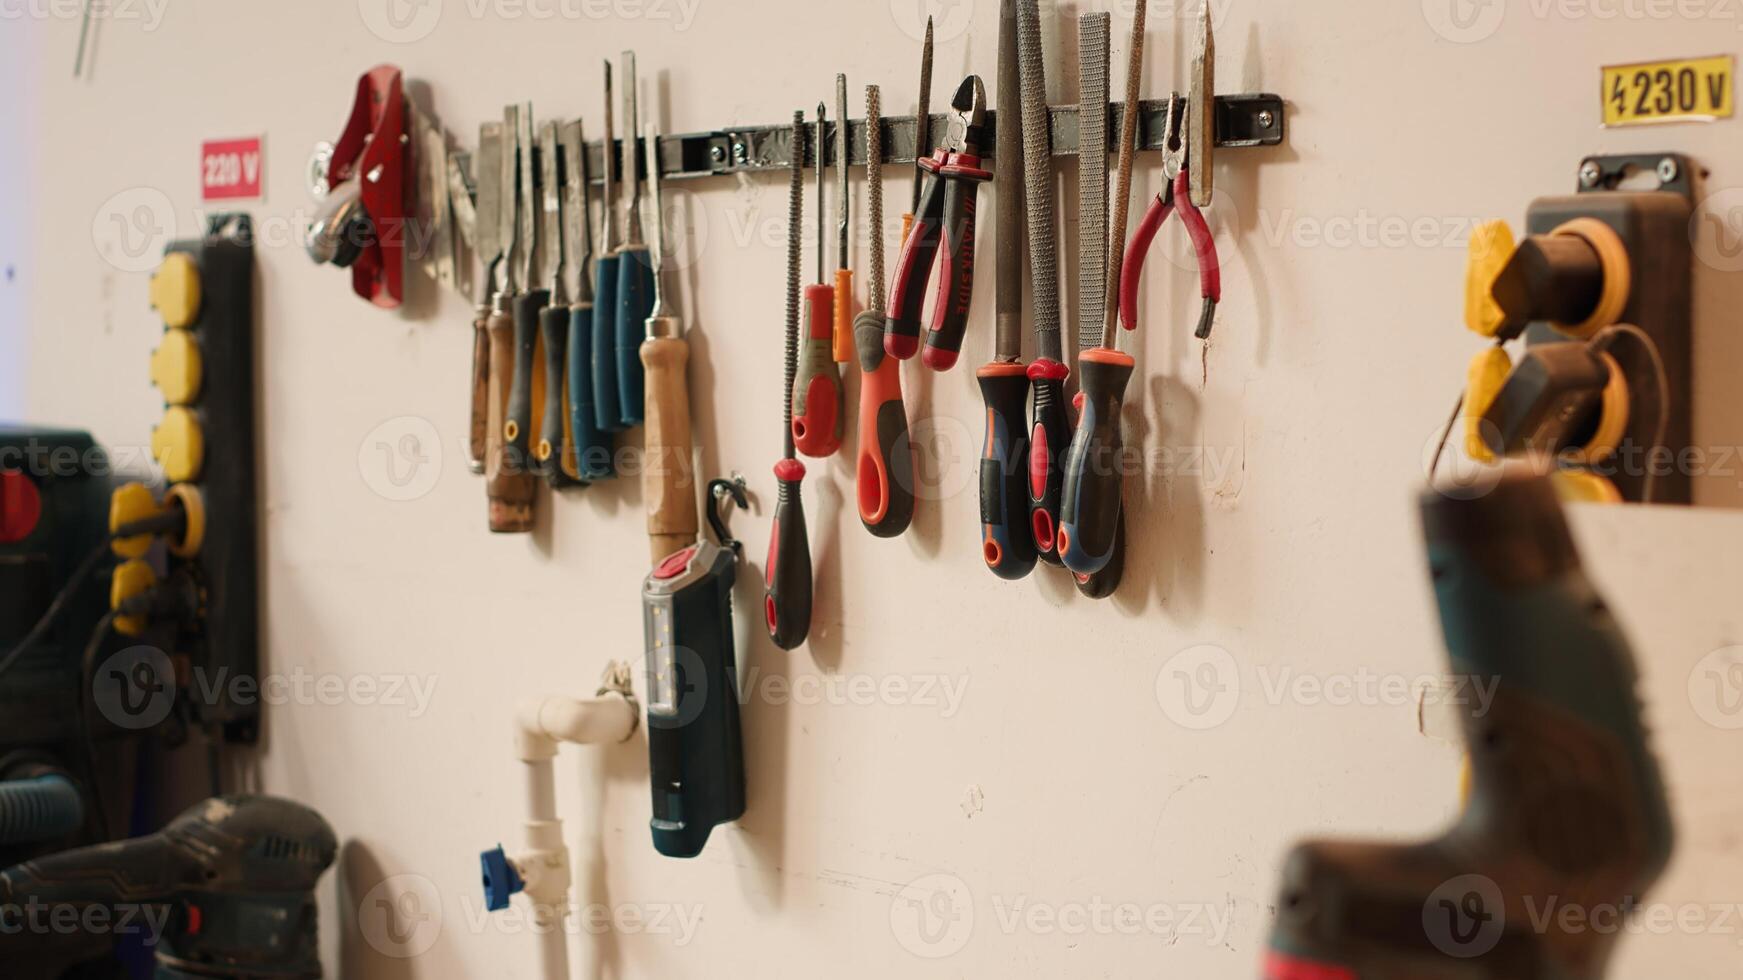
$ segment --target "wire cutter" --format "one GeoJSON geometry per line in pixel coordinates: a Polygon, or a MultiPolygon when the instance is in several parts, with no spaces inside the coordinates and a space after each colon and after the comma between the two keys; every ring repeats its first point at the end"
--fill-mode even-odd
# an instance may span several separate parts
{"type": "Polygon", "coordinates": [[[967,323],[973,287],[976,212],[978,185],[993,178],[991,172],[981,167],[981,146],[985,133],[985,89],[980,76],[969,75],[953,96],[945,145],[917,164],[928,174],[912,228],[898,258],[885,327],[885,353],[899,359],[911,359],[918,350],[923,296],[942,237],[944,245],[943,268],[937,285],[932,327],[928,333],[923,363],[938,371],[948,370],[957,361],[967,323]]]}
{"type": "MultiPolygon", "coordinates": [[[[1193,200],[1190,168],[1196,164],[1186,122],[1190,110],[1185,99],[1175,92],[1170,98],[1165,125],[1164,159],[1163,163],[1165,186],[1152,203],[1140,223],[1124,256],[1120,282],[1119,313],[1122,326],[1129,331],[1135,329],[1137,318],[1137,297],[1142,278],[1143,264],[1155,236],[1171,214],[1178,212],[1193,243],[1200,274],[1201,293],[1205,301],[1195,335],[1200,339],[1207,339],[1212,329],[1215,311],[1221,295],[1220,261],[1213,236],[1199,207],[1193,200]]],[[[1209,100],[1193,99],[1195,105],[1201,106],[1209,100]]]]}

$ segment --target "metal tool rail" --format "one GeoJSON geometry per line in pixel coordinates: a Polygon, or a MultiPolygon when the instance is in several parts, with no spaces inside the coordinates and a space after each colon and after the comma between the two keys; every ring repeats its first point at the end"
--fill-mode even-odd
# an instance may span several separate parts
{"type": "MultiPolygon", "coordinates": [[[[663,135],[658,139],[662,180],[685,180],[745,173],[785,171],[793,156],[791,126],[783,124],[730,127],[708,132],[663,135]]],[[[1285,139],[1285,100],[1276,94],[1260,93],[1217,96],[1215,120],[1216,147],[1225,149],[1280,145],[1285,139]]],[[[882,118],[884,163],[893,166],[914,161],[918,116],[901,116],[882,118]]],[[[1071,104],[1049,107],[1051,143],[1054,156],[1075,156],[1078,149],[1078,107],[1071,104]]],[[[1137,141],[1139,151],[1163,150],[1168,99],[1140,101],[1137,141]]],[[[849,166],[865,165],[865,119],[848,120],[849,166]]],[[[602,185],[604,169],[603,141],[586,143],[588,183],[602,185]]],[[[838,166],[835,134],[840,121],[829,124],[822,142],[828,166],[838,166]]],[[[996,111],[986,111],[988,135],[983,154],[992,159],[996,143],[996,111]]],[[[1124,102],[1110,105],[1109,131],[1117,132],[1124,114],[1124,102]]],[[[942,113],[932,115],[931,133],[942,134],[947,131],[948,117],[942,113]]],[[[630,140],[638,174],[645,175],[645,154],[630,140]]],[[[614,142],[622,158],[623,139],[614,142]]],[[[812,154],[806,152],[805,163],[814,164],[812,154]]]]}

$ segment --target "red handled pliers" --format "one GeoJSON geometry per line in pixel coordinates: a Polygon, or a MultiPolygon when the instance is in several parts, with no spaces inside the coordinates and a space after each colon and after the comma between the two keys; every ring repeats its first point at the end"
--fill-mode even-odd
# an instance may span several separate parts
{"type": "Polygon", "coordinates": [[[1142,278],[1142,267],[1153,240],[1169,216],[1178,211],[1193,244],[1200,273],[1201,291],[1204,303],[1196,334],[1199,339],[1208,339],[1221,293],[1220,262],[1213,236],[1199,207],[1192,202],[1189,172],[1192,148],[1185,136],[1186,100],[1177,93],[1171,96],[1165,125],[1164,162],[1165,187],[1152,203],[1140,223],[1124,256],[1120,282],[1119,313],[1122,326],[1129,331],[1135,329],[1137,320],[1137,297],[1142,278]]]}
{"type": "Polygon", "coordinates": [[[977,195],[979,184],[992,179],[992,173],[981,167],[980,151],[985,129],[985,91],[981,78],[971,75],[963,81],[952,99],[948,133],[944,146],[917,165],[928,174],[910,233],[901,250],[894,277],[885,326],[884,345],[887,355],[906,360],[919,352],[923,295],[942,241],[941,271],[935,290],[933,322],[925,340],[922,362],[939,372],[950,369],[958,358],[968,320],[974,277],[977,195]]]}

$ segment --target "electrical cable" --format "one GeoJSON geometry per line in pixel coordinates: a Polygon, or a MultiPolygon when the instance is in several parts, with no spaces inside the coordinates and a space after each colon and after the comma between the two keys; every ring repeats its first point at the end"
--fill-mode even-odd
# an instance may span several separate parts
{"type": "Polygon", "coordinates": [[[92,736],[88,706],[92,698],[92,675],[95,657],[120,611],[112,608],[99,620],[84,648],[80,663],[79,724],[80,740],[90,778],[89,785],[96,815],[101,829],[100,839],[107,841],[112,827],[101,787],[101,776],[98,770],[95,743],[92,736]]]}
{"type": "Polygon", "coordinates": [[[94,572],[113,542],[118,539],[173,532],[183,525],[186,517],[177,505],[168,512],[122,525],[106,533],[95,549],[80,562],[49,606],[24,638],[0,659],[0,677],[16,663],[25,652],[40,642],[65,610],[74,595],[94,572]]]}
{"type": "Polygon", "coordinates": [[[1450,440],[1451,433],[1460,418],[1465,402],[1465,392],[1461,389],[1449,416],[1430,464],[1428,474],[1428,480],[1431,485],[1434,483],[1440,461],[1450,440]]]}

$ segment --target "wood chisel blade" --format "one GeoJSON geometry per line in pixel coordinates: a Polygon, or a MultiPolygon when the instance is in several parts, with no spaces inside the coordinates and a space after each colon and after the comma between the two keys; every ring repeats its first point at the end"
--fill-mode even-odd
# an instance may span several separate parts
{"type": "Polygon", "coordinates": [[[1079,20],[1080,80],[1079,139],[1079,191],[1080,199],[1078,299],[1079,303],[1078,342],[1080,351],[1099,346],[1104,327],[1107,274],[1107,136],[1111,15],[1104,13],[1083,14],[1079,20]]]}
{"type": "Polygon", "coordinates": [[[522,246],[518,233],[518,219],[519,106],[509,105],[504,111],[500,160],[498,225],[501,245],[501,274],[499,278],[500,291],[511,295],[518,291],[520,283],[518,277],[519,252],[522,246]]]}
{"type": "Polygon", "coordinates": [[[485,293],[480,303],[487,303],[497,274],[497,264],[502,256],[504,238],[501,219],[502,197],[502,151],[503,129],[501,122],[487,122],[480,126],[479,147],[474,158],[474,170],[477,186],[476,206],[478,239],[477,256],[484,270],[482,285],[485,293]]]}
{"type": "Polygon", "coordinates": [[[417,173],[415,212],[417,226],[427,230],[428,238],[414,247],[415,257],[423,271],[443,287],[452,289],[454,282],[451,235],[445,173],[446,147],[444,134],[428,114],[408,104],[411,113],[414,144],[414,161],[417,173]]]}
{"type": "Polygon", "coordinates": [[[1215,102],[1215,51],[1210,4],[1206,2],[1200,15],[1199,32],[1192,64],[1190,105],[1188,109],[1190,198],[1193,204],[1201,209],[1211,206],[1214,188],[1215,102]]]}
{"type": "Polygon", "coordinates": [[[445,195],[455,233],[451,238],[448,254],[454,269],[455,290],[468,299],[473,297],[473,269],[466,259],[469,254],[477,253],[478,245],[477,218],[470,185],[465,170],[467,155],[455,148],[446,153],[445,166],[446,186],[445,195]]]}
{"type": "Polygon", "coordinates": [[[517,113],[517,131],[519,182],[517,192],[517,270],[518,281],[523,290],[534,288],[533,274],[539,246],[537,215],[535,144],[533,126],[533,112],[530,102],[522,103],[517,113]]]}
{"type": "Polygon", "coordinates": [[[1110,233],[1107,280],[1104,303],[1103,348],[1115,349],[1117,344],[1118,302],[1130,208],[1130,192],[1136,146],[1143,63],[1146,4],[1140,3],[1135,6],[1120,129],[1116,185],[1110,233]]]}
{"type": "Polygon", "coordinates": [[[625,188],[625,244],[643,244],[643,233],[640,206],[641,194],[639,168],[637,164],[638,109],[638,86],[634,51],[624,51],[621,55],[623,66],[624,147],[622,165],[625,188]]]}
{"type": "Polygon", "coordinates": [[[591,284],[588,266],[592,247],[588,215],[588,198],[585,138],[582,121],[578,119],[562,125],[560,138],[563,163],[563,220],[564,276],[569,277],[566,286],[572,286],[569,294],[578,303],[591,301],[591,284]]]}
{"type": "Polygon", "coordinates": [[[565,253],[563,247],[562,208],[562,191],[559,174],[558,126],[555,121],[546,121],[540,129],[539,142],[540,164],[540,179],[542,187],[542,217],[539,284],[551,289],[553,293],[552,303],[558,303],[561,296],[565,253]]]}
{"type": "Polygon", "coordinates": [[[995,119],[995,145],[997,209],[996,214],[996,331],[995,360],[1010,363],[1020,360],[1023,328],[1022,303],[1023,254],[1026,247],[1023,182],[1023,132],[1018,57],[1017,0],[1001,0],[995,119]]]}
{"type": "Polygon", "coordinates": [[[1039,17],[1038,0],[1019,0],[1018,15],[1019,62],[1024,152],[1024,186],[1030,259],[1031,315],[1037,342],[1037,357],[1063,362],[1052,193],[1052,175],[1048,104],[1039,17]]]}

